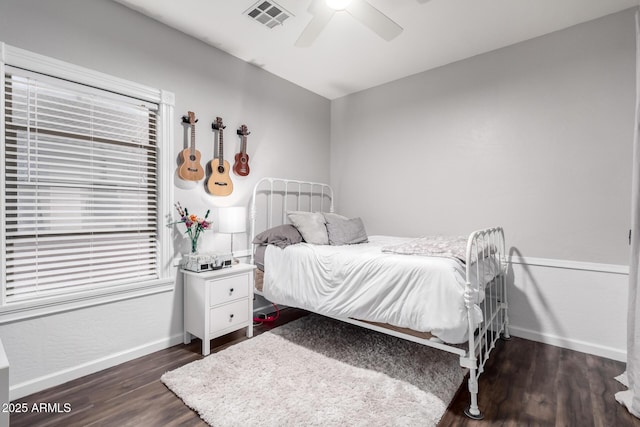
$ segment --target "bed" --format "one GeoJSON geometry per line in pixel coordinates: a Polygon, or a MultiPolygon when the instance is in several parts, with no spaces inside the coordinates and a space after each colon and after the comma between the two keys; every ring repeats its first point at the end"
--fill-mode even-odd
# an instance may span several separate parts
{"type": "Polygon", "coordinates": [[[251,262],[258,265],[255,291],[273,303],[299,308],[459,355],[461,367],[469,369],[470,404],[464,413],[472,419],[482,419],[482,414],[478,406],[478,379],[498,339],[509,337],[506,292],[506,271],[504,233],[501,227],[478,230],[466,237],[426,236],[415,238],[367,235],[361,219],[344,217],[334,212],[333,191],[328,184],[277,178],[262,178],[254,187],[251,204],[251,239],[255,246],[251,262]]]}

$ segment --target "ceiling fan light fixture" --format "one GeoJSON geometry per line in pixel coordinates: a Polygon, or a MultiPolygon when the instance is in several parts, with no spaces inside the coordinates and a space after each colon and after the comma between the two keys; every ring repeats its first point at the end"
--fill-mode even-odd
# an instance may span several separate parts
{"type": "Polygon", "coordinates": [[[326,0],[326,2],[327,6],[335,10],[343,10],[347,8],[351,2],[351,0],[326,0]]]}

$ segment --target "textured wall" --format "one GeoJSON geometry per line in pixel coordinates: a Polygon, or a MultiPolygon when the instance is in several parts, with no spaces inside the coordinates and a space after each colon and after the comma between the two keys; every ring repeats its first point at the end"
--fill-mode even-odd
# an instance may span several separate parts
{"type": "Polygon", "coordinates": [[[338,193],[338,210],[363,217],[370,233],[417,235],[436,233],[462,234],[484,226],[504,225],[509,244],[523,256],[619,264],[628,264],[627,236],[630,216],[631,166],[635,88],[634,10],[629,10],[351,95],[332,102],[331,180],[338,193]]]}

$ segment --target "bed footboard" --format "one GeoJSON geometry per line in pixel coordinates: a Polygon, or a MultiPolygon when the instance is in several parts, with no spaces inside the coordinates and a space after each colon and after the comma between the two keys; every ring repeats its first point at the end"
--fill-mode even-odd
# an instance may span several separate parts
{"type": "Polygon", "coordinates": [[[490,354],[499,338],[509,339],[506,276],[508,266],[505,255],[504,230],[500,227],[496,227],[475,231],[468,237],[467,250],[465,301],[469,323],[469,337],[467,354],[461,358],[460,362],[463,367],[470,368],[468,386],[471,398],[469,407],[465,410],[465,414],[472,419],[482,419],[483,416],[478,406],[478,379],[490,354]],[[478,306],[482,313],[482,322],[477,329],[474,321],[477,311],[478,306]],[[482,285],[484,277],[494,277],[486,285],[482,285]],[[490,262],[472,262],[472,260],[487,260],[490,262]]]}

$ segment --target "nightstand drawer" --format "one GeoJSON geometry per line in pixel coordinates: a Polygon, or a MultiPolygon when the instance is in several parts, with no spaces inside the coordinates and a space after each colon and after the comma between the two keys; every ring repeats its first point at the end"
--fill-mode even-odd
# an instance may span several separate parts
{"type": "Polygon", "coordinates": [[[194,335],[202,340],[202,355],[210,355],[210,340],[225,334],[246,328],[246,337],[253,337],[253,286],[255,266],[247,264],[239,263],[228,268],[198,273],[181,269],[184,276],[184,306],[183,310],[184,322],[184,343],[188,344],[194,335]]]}
{"type": "Polygon", "coordinates": [[[210,314],[210,330],[212,335],[219,331],[234,327],[236,325],[249,321],[248,300],[244,299],[211,309],[210,314]]]}
{"type": "Polygon", "coordinates": [[[249,293],[249,278],[247,274],[243,274],[212,281],[206,284],[211,287],[209,298],[210,307],[218,305],[241,298],[246,298],[249,293]]]}

